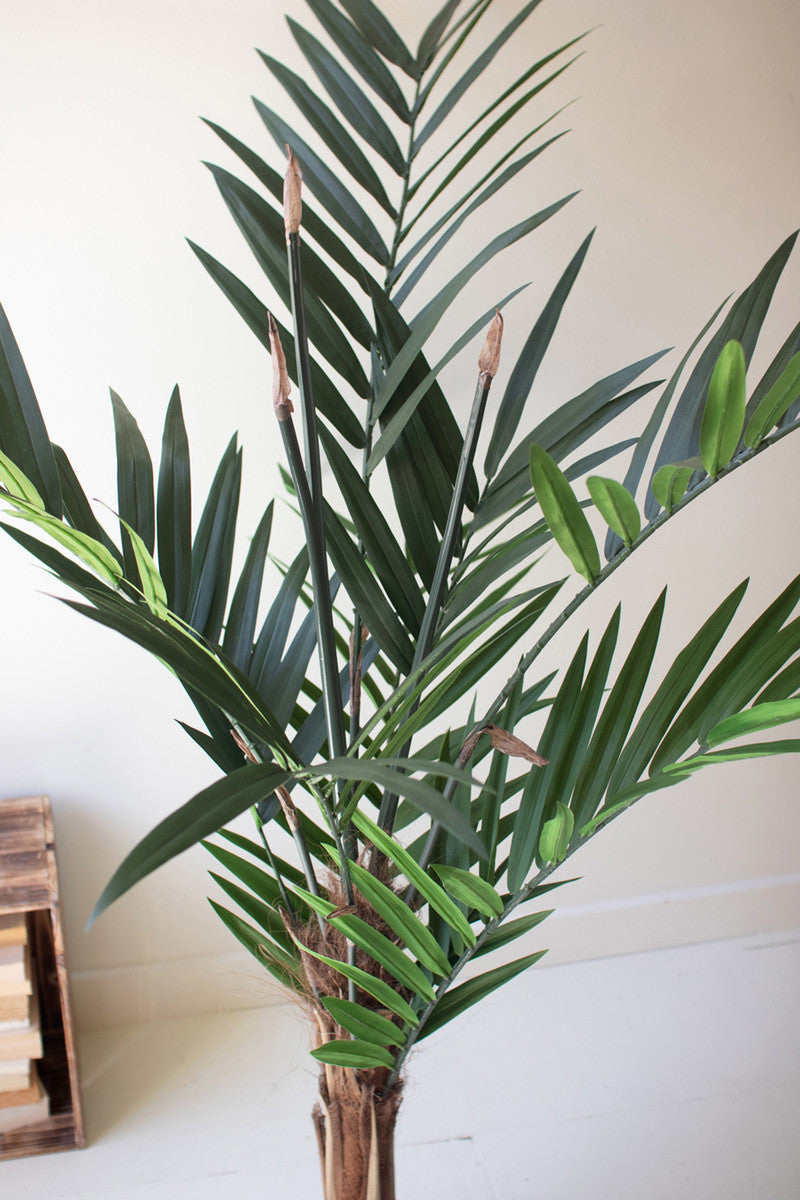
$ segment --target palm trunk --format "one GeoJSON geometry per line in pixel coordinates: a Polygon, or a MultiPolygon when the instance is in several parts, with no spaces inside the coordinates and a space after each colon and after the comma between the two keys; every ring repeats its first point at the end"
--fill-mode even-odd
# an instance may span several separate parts
{"type": "Polygon", "coordinates": [[[388,1092],[385,1087],[388,1071],[384,1068],[357,1070],[325,1064],[319,1080],[319,1101],[312,1113],[319,1149],[325,1200],[395,1200],[394,1163],[394,1132],[403,1083],[395,1083],[388,1092]]]}

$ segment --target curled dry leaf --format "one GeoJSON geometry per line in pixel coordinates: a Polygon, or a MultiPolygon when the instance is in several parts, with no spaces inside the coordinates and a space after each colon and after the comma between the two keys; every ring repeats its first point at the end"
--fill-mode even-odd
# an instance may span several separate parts
{"type": "Polygon", "coordinates": [[[296,808],[287,789],[282,785],[276,789],[275,795],[277,795],[288,824],[290,830],[294,831],[300,829],[300,823],[296,808]]]}
{"type": "Polygon", "coordinates": [[[494,724],[489,724],[483,728],[481,732],[485,733],[490,737],[493,748],[514,757],[519,757],[537,766],[547,766],[548,760],[540,755],[529,745],[514,735],[494,724]]]}
{"type": "Polygon", "coordinates": [[[291,385],[288,374],[285,357],[276,323],[271,313],[268,313],[268,325],[273,367],[273,405],[278,421],[282,422],[288,420],[294,410],[290,399],[291,385]]]}

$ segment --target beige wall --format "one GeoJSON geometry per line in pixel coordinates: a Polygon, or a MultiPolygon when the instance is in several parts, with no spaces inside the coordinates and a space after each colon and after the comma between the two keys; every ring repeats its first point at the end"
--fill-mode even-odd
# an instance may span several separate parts
{"type": "MultiPolygon", "coordinates": [[[[180,380],[198,479],[205,482],[234,427],[246,446],[245,529],[256,520],[263,486],[276,484],[274,431],[264,413],[269,367],[255,341],[208,282],[182,239],[190,235],[258,287],[258,276],[199,160],[229,161],[196,114],[208,115],[271,154],[248,97],[270,98],[270,79],[250,47],[293,53],[273,0],[72,0],[30,0],[7,14],[0,49],[0,296],[14,325],[54,439],[64,444],[91,493],[114,507],[113,435],[106,388],[111,384],[130,405],[155,450],[171,385],[180,380]]],[[[537,388],[539,411],[568,397],[610,371],[663,346],[685,347],[723,296],[744,286],[798,220],[798,104],[796,70],[800,9],[792,0],[671,0],[550,0],[529,20],[492,77],[513,79],[531,59],[593,25],[585,54],[536,110],[541,116],[577,97],[559,124],[574,131],[541,159],[495,217],[499,229],[578,186],[583,190],[567,209],[464,295],[464,314],[528,278],[532,284],[507,317],[506,363],[588,228],[600,227],[537,388]]],[[[189,714],[177,685],[123,640],[82,622],[49,597],[49,579],[7,542],[0,544],[3,667],[0,793],[49,792],[53,798],[69,944],[80,1016],[86,1024],[268,998],[205,904],[205,856],[193,851],[137,888],[86,934],[83,925],[103,882],[136,838],[216,774],[171,720],[189,714]]],[[[585,879],[563,895],[563,914],[550,933],[553,957],[571,958],[795,925],[799,876],[796,763],[787,759],[718,769],[641,804],[569,865],[585,879]]],[[[724,593],[748,573],[755,579],[744,615],[756,613],[799,568],[794,503],[799,448],[790,440],[715,490],[648,545],[581,617],[596,627],[621,595],[631,631],[668,577],[671,596],[667,625],[674,653],[724,593]]],[[[800,258],[795,257],[781,286],[754,371],[796,322],[800,258]]],[[[435,6],[392,3],[385,8],[411,34],[435,6]]],[[[483,216],[452,243],[451,266],[469,254],[486,227],[483,216]]],[[[457,392],[474,368],[468,363],[447,373],[457,392]]],[[[492,23],[499,28],[517,4],[498,0],[492,23]]],[[[286,520],[283,546],[296,535],[286,520]]]]}

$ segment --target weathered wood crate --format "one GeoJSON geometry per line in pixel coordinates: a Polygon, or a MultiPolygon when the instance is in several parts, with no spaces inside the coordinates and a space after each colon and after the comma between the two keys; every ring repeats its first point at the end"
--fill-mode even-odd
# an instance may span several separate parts
{"type": "Polygon", "coordinates": [[[51,808],[47,796],[0,800],[0,916],[25,913],[39,999],[44,1055],[38,1065],[39,1075],[50,1096],[50,1118],[0,1136],[0,1160],[79,1147],[85,1144],[79,1088],[75,1038],[71,1015],[67,970],[60,911],[51,808]]]}

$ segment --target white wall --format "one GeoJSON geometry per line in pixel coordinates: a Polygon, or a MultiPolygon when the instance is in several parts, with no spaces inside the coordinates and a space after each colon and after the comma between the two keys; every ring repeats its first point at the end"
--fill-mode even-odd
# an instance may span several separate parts
{"type": "MultiPolygon", "coordinates": [[[[244,529],[253,527],[265,489],[276,486],[275,440],[268,409],[269,366],[262,351],[196,263],[182,239],[188,234],[260,289],[258,276],[200,160],[231,162],[196,114],[207,115],[272,156],[248,97],[278,100],[252,46],[295,57],[275,0],[32,0],[6,9],[0,56],[0,297],[14,326],[54,440],[63,443],[91,494],[114,506],[113,437],[107,386],[123,394],[155,451],[172,383],[180,380],[198,479],[204,483],[234,428],[245,445],[244,529]]],[[[506,364],[584,233],[600,227],[537,388],[541,409],[566,399],[604,374],[663,346],[685,347],[725,294],[743,288],[798,220],[796,50],[800,36],[800,8],[791,0],[711,0],[699,6],[687,0],[553,0],[534,15],[498,65],[492,80],[514,79],[530,60],[593,25],[585,54],[535,110],[541,115],[578,96],[560,124],[575,130],[544,156],[495,216],[498,229],[578,186],[584,189],[562,214],[504,259],[464,299],[482,307],[525,277],[532,285],[507,316],[506,364]]],[[[68,942],[80,1020],[95,1023],[268,999],[269,993],[204,903],[206,858],[193,851],[146,881],[85,934],[84,924],[104,880],[137,838],[216,774],[172,720],[190,716],[178,686],[140,652],[48,599],[50,580],[7,540],[0,545],[2,654],[0,793],[49,793],[53,799],[68,942]]],[[[563,895],[564,915],[549,930],[553,956],[566,959],[785,927],[796,923],[798,888],[796,764],[783,759],[709,772],[641,804],[570,864],[586,878],[563,895]]],[[[798,448],[790,439],[696,504],[617,575],[618,589],[583,611],[596,627],[622,594],[631,631],[670,577],[669,627],[674,652],[724,594],[747,573],[755,577],[744,616],[757,613],[799,568],[793,507],[798,448]]],[[[755,371],[796,322],[800,258],[795,257],[781,285],[755,371]]],[[[385,10],[411,36],[435,8],[395,2],[385,10]]],[[[451,270],[485,233],[483,216],[452,243],[451,270]]],[[[517,4],[498,0],[491,23],[499,29],[517,4]]],[[[469,362],[447,375],[456,388],[475,370],[469,362]]]]}

